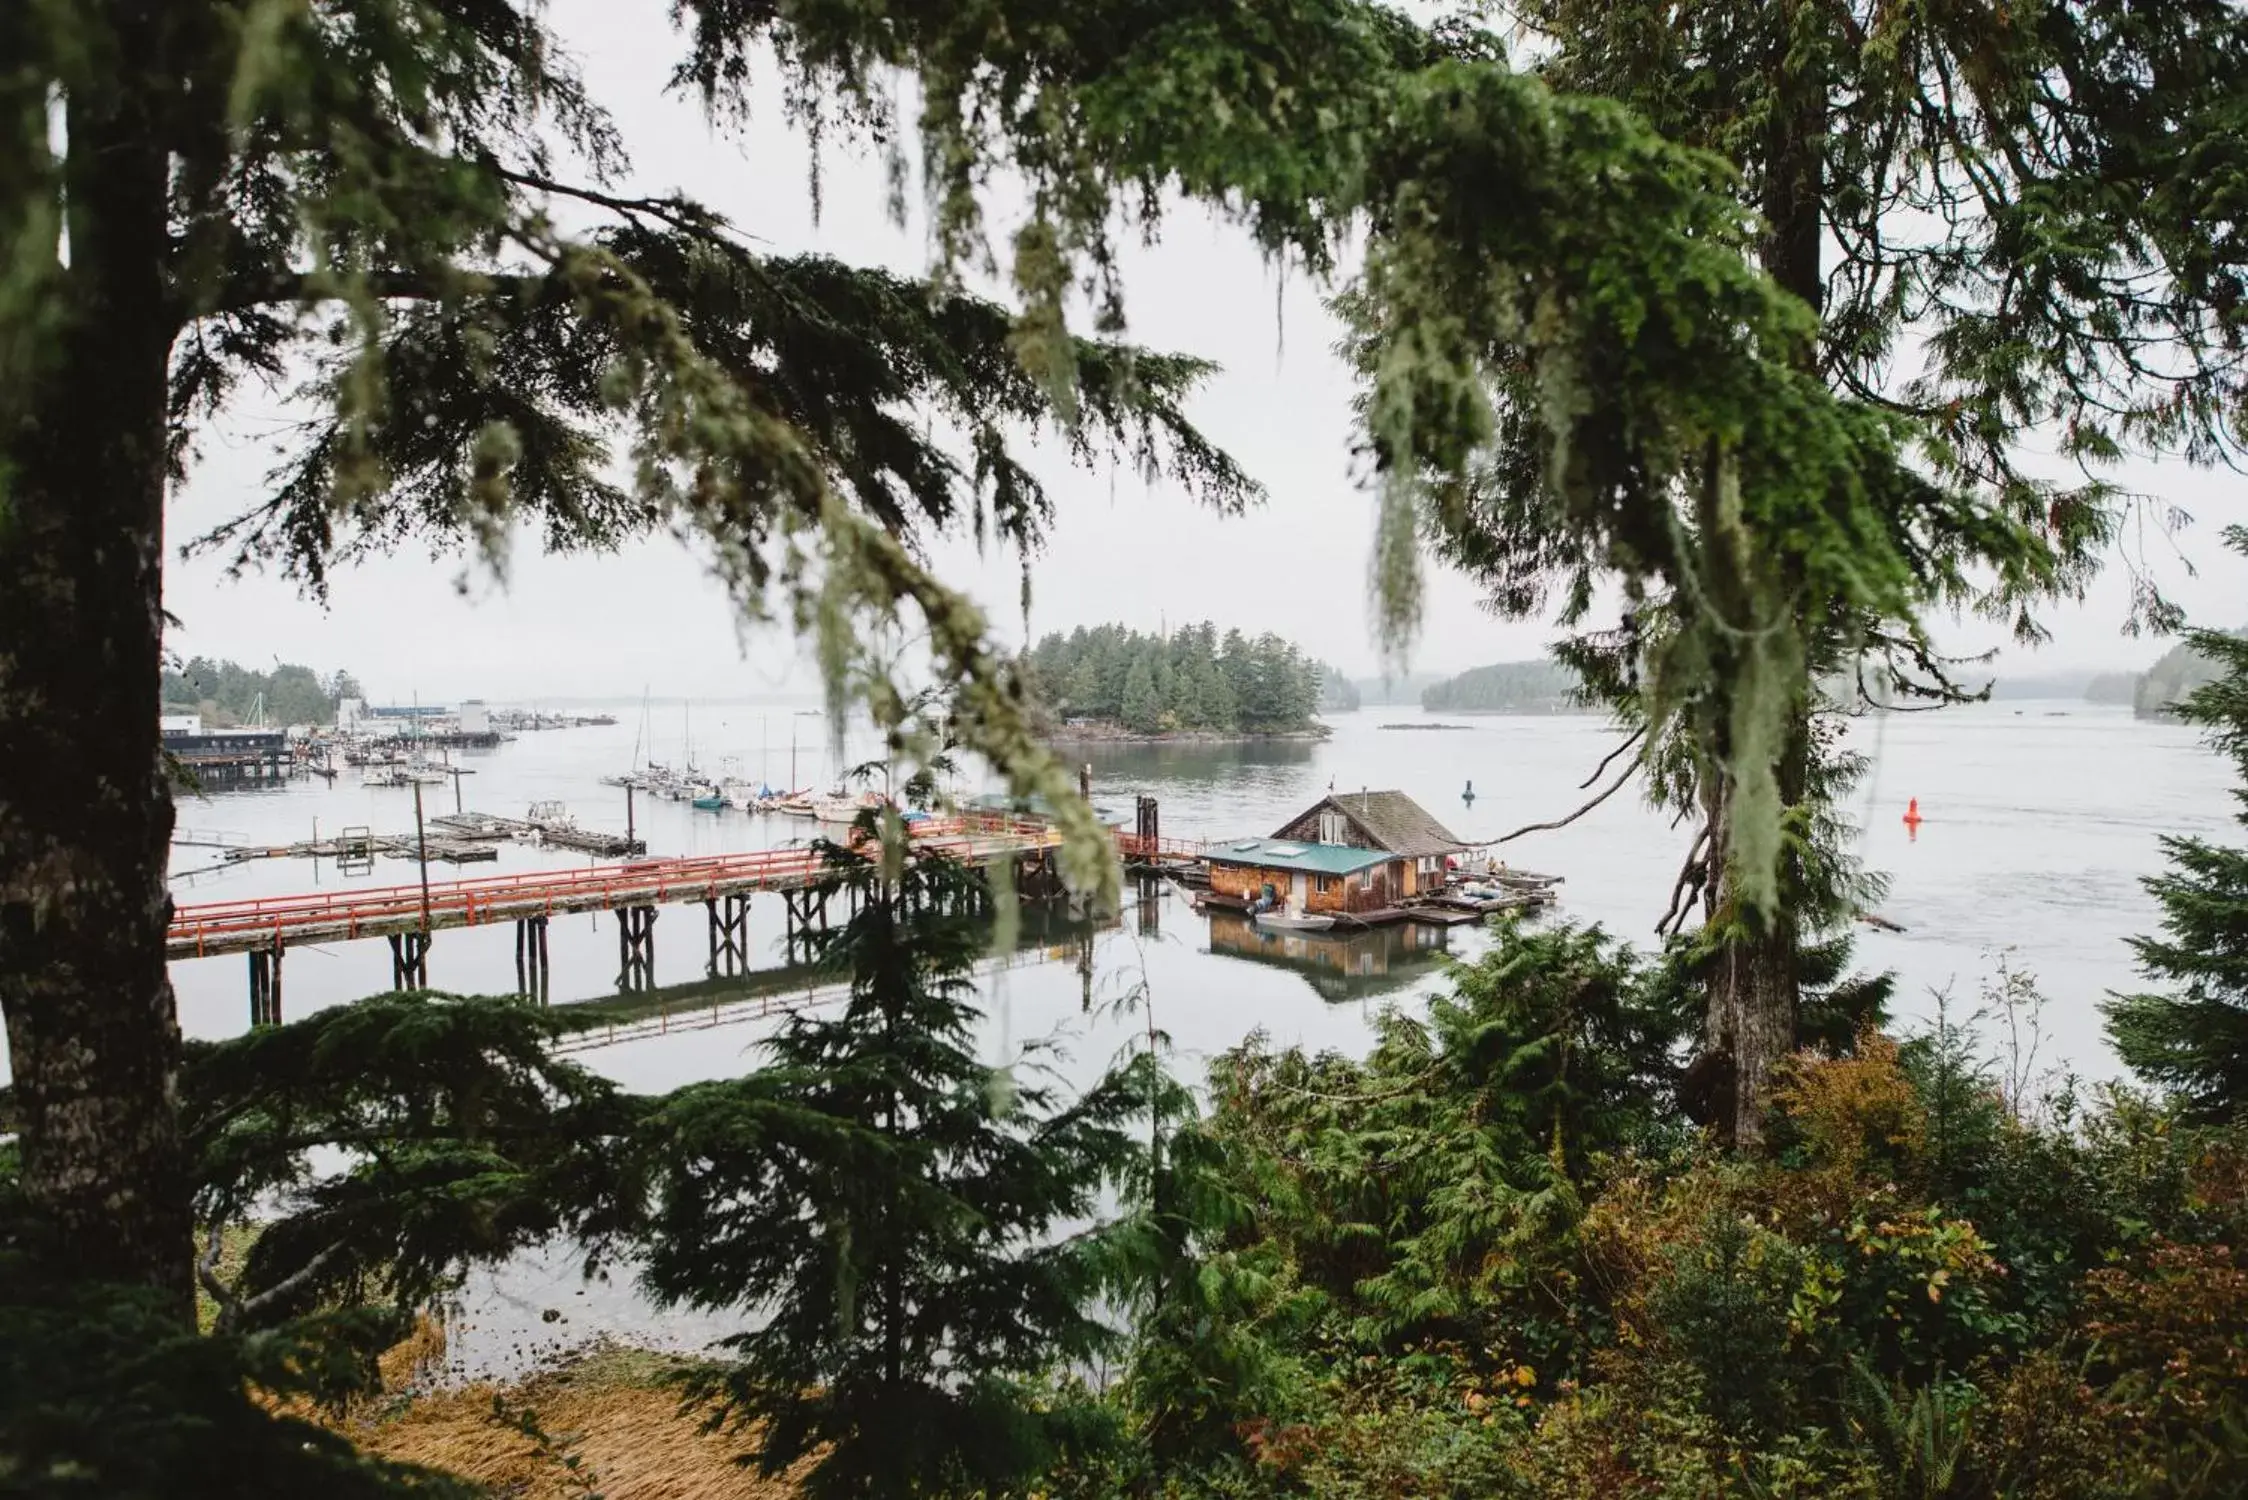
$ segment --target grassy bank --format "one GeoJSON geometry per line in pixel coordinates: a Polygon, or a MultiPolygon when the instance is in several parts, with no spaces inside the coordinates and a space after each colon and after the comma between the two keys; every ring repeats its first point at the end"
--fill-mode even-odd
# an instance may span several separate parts
{"type": "Polygon", "coordinates": [[[606,1500],[774,1500],[798,1493],[791,1477],[766,1480],[736,1462],[745,1445],[738,1436],[703,1433],[697,1415],[681,1412],[674,1378],[685,1366],[677,1357],[615,1346],[597,1346],[553,1368],[509,1384],[479,1383],[419,1395],[348,1418],[338,1424],[360,1448],[386,1458],[439,1468],[488,1486],[511,1500],[573,1500],[597,1493],[606,1500]]]}

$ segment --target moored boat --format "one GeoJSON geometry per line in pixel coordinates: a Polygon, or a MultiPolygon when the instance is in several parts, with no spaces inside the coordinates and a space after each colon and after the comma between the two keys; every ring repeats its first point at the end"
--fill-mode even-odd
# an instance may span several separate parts
{"type": "Polygon", "coordinates": [[[1292,912],[1278,908],[1256,911],[1253,918],[1256,926],[1279,930],[1324,931],[1336,925],[1333,915],[1304,912],[1292,912]]]}

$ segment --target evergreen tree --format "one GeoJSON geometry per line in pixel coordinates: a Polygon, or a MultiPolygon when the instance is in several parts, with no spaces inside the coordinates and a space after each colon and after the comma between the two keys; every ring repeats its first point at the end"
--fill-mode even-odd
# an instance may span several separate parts
{"type": "MultiPolygon", "coordinates": [[[[183,1323],[191,1308],[187,1184],[175,1106],[181,1041],[164,959],[169,802],[158,732],[166,498],[242,380],[308,372],[306,418],[255,508],[200,541],[322,588],[332,567],[410,538],[499,559],[519,527],[562,549],[609,546],[660,528],[695,534],[744,613],[820,620],[833,683],[849,681],[872,636],[847,621],[917,616],[960,695],[962,738],[1007,768],[1017,792],[1049,794],[1076,833],[1070,862],[1090,884],[1113,880],[1094,818],[1031,736],[981,612],[929,574],[902,535],[955,524],[1027,544],[1047,522],[1050,500],[1013,450],[1024,427],[1054,422],[1087,459],[1120,454],[1232,506],[1254,487],[1185,420],[1179,401],[1204,364],[1072,337],[1059,315],[1027,318],[962,292],[948,269],[974,257],[973,182],[947,183],[940,269],[919,280],[812,256],[776,256],[694,201],[610,191],[630,169],[625,135],[578,75],[543,6],[523,0],[362,0],[246,6],[239,0],[88,0],[64,6],[0,4],[0,645],[0,870],[0,975],[27,1205],[57,1222],[72,1271],[167,1288],[183,1323]]],[[[882,127],[864,80],[924,67],[963,109],[927,161],[960,163],[1045,127],[965,98],[1028,65],[1052,108],[1076,93],[1013,28],[902,37],[879,12],[648,1],[649,19],[676,21],[676,74],[716,119],[749,108],[750,54],[768,44],[786,61],[804,117],[882,127]]],[[[1105,33],[1088,52],[1040,26],[1039,49],[1114,59],[1105,33]]],[[[1055,257],[1024,254],[1025,276],[1043,281],[1055,257]]],[[[1111,202],[1110,186],[1090,181],[1074,203],[1111,202]]]]}
{"type": "MultiPolygon", "coordinates": [[[[2178,1092],[2196,1113],[2206,1118],[2236,1120],[2248,1113],[2248,847],[2225,846],[2199,838],[2171,836],[2161,840],[2171,869],[2145,882],[2162,906],[2164,936],[2133,939],[2142,973],[2169,986],[2168,990],[2116,997],[2105,1005],[2108,1033],[2122,1061],[2141,1075],[2178,1092]]],[[[2215,749],[2235,761],[2236,820],[2248,828],[2248,637],[2201,629],[2188,637],[2194,648],[2216,662],[2222,675],[2193,692],[2177,709],[2178,717],[2202,727],[2215,749]]],[[[2227,535],[2232,546],[2248,553],[2248,528],[2234,527],[2227,535]]]]}
{"type": "MultiPolygon", "coordinates": [[[[1816,884],[1793,826],[1822,818],[1812,719],[1825,706],[1812,684],[1839,672],[1905,699],[1957,694],[1920,621],[1927,610],[1969,605],[2033,633],[2036,602],[2080,585],[2120,520],[2121,493],[2103,471],[2133,446],[2213,460],[2235,450],[2242,387],[2241,274],[2232,215],[2211,206],[2241,185],[2237,101],[2248,88],[2248,15],[2224,0],[1902,10],[1864,0],[1807,7],[1784,0],[1539,0],[1515,11],[1541,75],[1560,90],[1618,100],[1670,140],[1724,156],[1762,267],[1788,299],[1766,417],[1801,399],[1806,419],[1767,429],[1769,461],[1723,445],[1633,458],[1598,426],[1564,442],[1551,427],[1552,393],[1504,326],[1488,328],[1495,405],[1474,424],[1473,476],[1426,492],[1442,550],[1483,579],[1501,612],[1535,614],[1557,595],[1580,622],[1618,552],[1588,545],[1582,517],[1654,471],[1664,494],[1689,495],[1703,560],[1734,578],[1667,576],[1625,619],[1623,693],[1652,732],[1690,743],[1664,796],[1707,829],[1693,876],[1709,894],[1708,925],[1728,957],[1715,971],[1703,1046],[1741,1079],[1730,1135],[1758,1139],[1762,1076],[1789,1048],[1800,991],[1798,949],[1829,935],[1811,910],[1840,904],[1816,884]],[[2022,467],[2021,436],[2056,430],[2088,478],[2059,483],[2022,467]],[[1784,492],[1806,482],[1840,531],[1768,531],[1784,492]],[[1857,430],[1856,453],[1818,477],[1798,465],[1837,410],[1857,430]],[[1904,420],[1928,463],[1914,474],[1890,468],[1878,430],[1904,420]],[[1820,587],[1813,575],[1879,555],[1884,561],[1856,580],[1820,587]],[[1731,535],[1759,557],[1737,571],[1719,557],[1731,535]],[[1706,683],[1762,684],[1706,698],[1706,683]]],[[[1368,372],[1384,370],[1428,327],[1390,300],[1366,307],[1368,372]]],[[[1441,405],[1403,450],[1422,463],[1461,419],[1441,405]]],[[[1643,526],[1618,537],[1628,574],[1673,544],[1643,526]]],[[[1401,508],[1394,530],[1409,558],[1416,516],[1401,508]]],[[[2157,619],[2169,613],[2158,594],[2142,590],[2135,603],[2157,619]]]]}
{"type": "Polygon", "coordinates": [[[1213,659],[1204,664],[1200,695],[1207,721],[1213,728],[1229,732],[1239,727],[1238,706],[1230,679],[1219,662],[1213,659]]]}
{"type": "Polygon", "coordinates": [[[1153,733],[1161,727],[1162,702],[1146,657],[1136,657],[1129,670],[1122,690],[1121,719],[1125,726],[1137,733],[1153,733]]]}
{"type": "Polygon", "coordinates": [[[1068,675],[1062,701],[1064,711],[1073,716],[1094,716],[1098,714],[1100,703],[1100,678],[1096,663],[1089,654],[1081,657],[1068,675]]]}
{"type": "Polygon", "coordinates": [[[1207,709],[1203,701],[1201,671],[1191,659],[1182,659],[1173,670],[1169,698],[1170,709],[1183,727],[1199,729],[1208,728],[1207,709]]]}
{"type": "Polygon", "coordinates": [[[1028,1382],[1091,1357],[1110,1337],[1093,1306],[1103,1265],[1088,1241],[1063,1234],[1088,1217],[1140,1151],[1128,1122],[1144,1109],[1145,1085],[1116,1077],[1064,1108],[1034,1059],[998,1071],[977,1059],[974,970],[987,945],[982,877],[955,862],[921,851],[871,887],[848,924],[815,938],[822,962],[850,976],[850,998],[837,1015],[796,1012],[768,1045],[771,1063],[743,1079],[689,1086],[656,1112],[642,1145],[659,1183],[644,1272],[647,1286],[664,1300],[755,1313],[757,1325],[726,1340],[733,1361],[695,1380],[692,1395],[753,1436],[759,1466],[770,1475],[811,1456],[805,1491],[817,1497],[1011,1493],[1048,1463],[1070,1433],[1072,1410],[1028,1382]]]}
{"type": "Polygon", "coordinates": [[[1297,732],[1313,724],[1324,693],[1322,666],[1293,644],[1270,632],[1253,640],[1229,631],[1221,653],[1213,624],[1186,625],[1167,640],[1114,625],[1044,637],[1030,653],[1042,682],[1061,682],[1060,712],[1118,722],[1142,734],[1178,727],[1275,733],[1297,732]]]}

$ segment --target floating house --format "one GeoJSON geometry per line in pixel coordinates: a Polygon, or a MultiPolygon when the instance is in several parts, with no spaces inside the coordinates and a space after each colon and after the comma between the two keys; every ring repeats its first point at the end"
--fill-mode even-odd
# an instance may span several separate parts
{"type": "Polygon", "coordinates": [[[1365,914],[1392,910],[1402,901],[1443,887],[1446,858],[1465,846],[1402,791],[1370,791],[1328,795],[1267,838],[1234,840],[1211,845],[1203,854],[1214,898],[1240,904],[1271,901],[1292,912],[1365,914]]]}

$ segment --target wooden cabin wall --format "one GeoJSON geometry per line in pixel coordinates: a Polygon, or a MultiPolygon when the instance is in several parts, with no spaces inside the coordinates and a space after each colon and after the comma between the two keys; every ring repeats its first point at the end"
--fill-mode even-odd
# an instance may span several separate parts
{"type": "Polygon", "coordinates": [[[1264,884],[1271,883],[1284,898],[1289,888],[1291,872],[1250,866],[1211,862],[1208,866],[1211,890],[1218,894],[1248,901],[1260,897],[1264,884]]]}
{"type": "MultiPolygon", "coordinates": [[[[1279,840],[1308,843],[1330,842],[1320,839],[1320,822],[1322,813],[1330,809],[1325,803],[1313,808],[1287,825],[1272,837],[1279,840]]],[[[1343,842],[1347,847],[1366,848],[1376,847],[1356,821],[1346,815],[1345,822],[1347,837],[1343,842]]]]}

